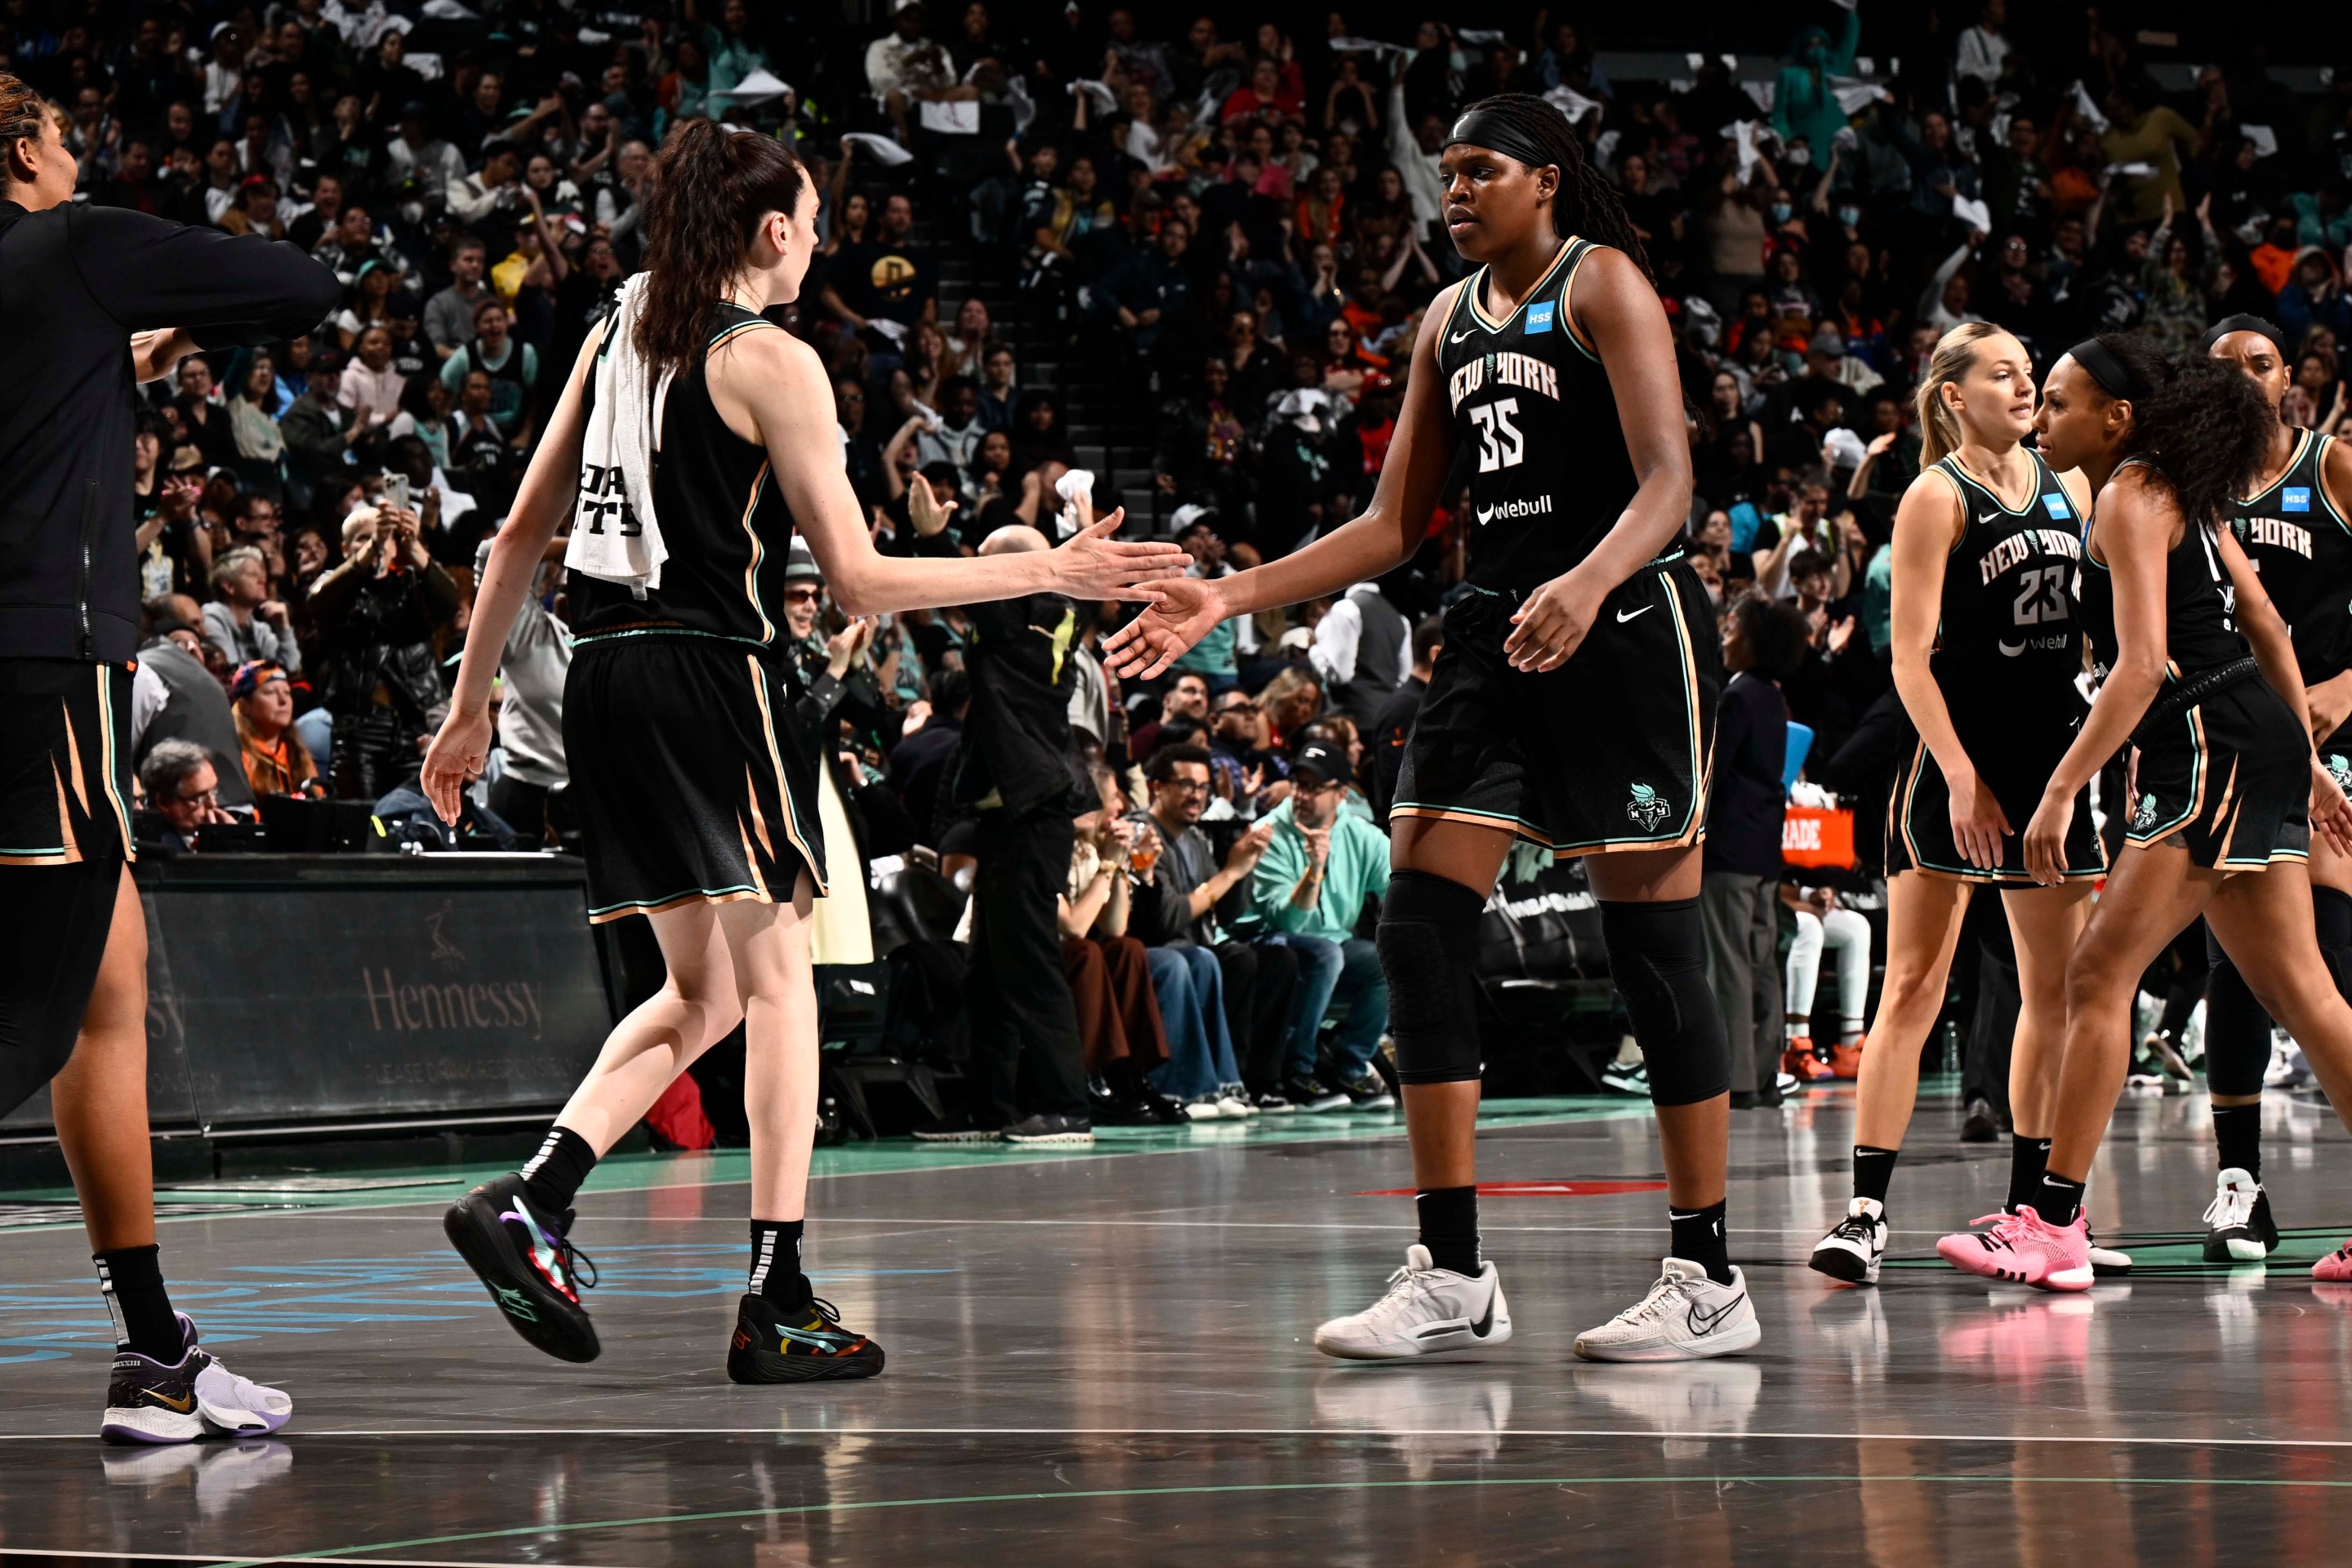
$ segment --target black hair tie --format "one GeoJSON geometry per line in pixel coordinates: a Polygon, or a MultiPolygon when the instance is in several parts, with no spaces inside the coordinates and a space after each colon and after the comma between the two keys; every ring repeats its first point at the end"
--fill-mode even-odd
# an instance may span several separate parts
{"type": "Polygon", "coordinates": [[[1470,144],[1486,148],[1533,167],[1559,166],[1564,161],[1556,153],[1547,152],[1507,119],[1490,110],[1473,108],[1457,119],[1444,145],[1470,144]]]}
{"type": "Polygon", "coordinates": [[[2149,390],[2133,372],[2095,337],[2082,342],[2069,351],[2070,356],[2113,398],[2137,401],[2147,398],[2149,390]]]}
{"type": "Polygon", "coordinates": [[[2281,328],[2267,319],[2250,313],[2235,313],[2214,323],[2200,340],[2200,352],[2209,354],[2222,337],[2240,331],[2250,331],[2263,337],[2272,342],[2283,360],[2289,357],[2285,335],[2281,328]]]}

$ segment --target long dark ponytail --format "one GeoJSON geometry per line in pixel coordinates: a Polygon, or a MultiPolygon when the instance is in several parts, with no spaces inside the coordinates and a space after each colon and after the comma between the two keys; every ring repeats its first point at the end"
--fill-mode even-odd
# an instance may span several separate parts
{"type": "Polygon", "coordinates": [[[2144,334],[2099,334],[2095,340],[2150,391],[2145,398],[2135,400],[2133,426],[2125,454],[2147,458],[2188,519],[2219,527],[2228,523],[2235,498],[2248,490],[2265,467],[2278,412],[2265,401],[2255,383],[2233,363],[2198,353],[2171,357],[2144,334]]]}
{"type": "Polygon", "coordinates": [[[1522,93],[1501,93],[1476,101],[1463,112],[1495,116],[1540,149],[1561,172],[1560,184],[1553,201],[1552,220],[1557,236],[1564,240],[1572,234],[1626,253],[1654,286],[1656,280],[1642,241],[1614,187],[1590,163],[1582,141],[1560,110],[1539,97],[1522,93]]]}
{"type": "Polygon", "coordinates": [[[768,212],[793,213],[806,180],[802,163],[778,140],[750,132],[728,131],[708,118],[688,121],[669,137],[657,160],[651,191],[646,198],[646,264],[652,277],[636,326],[637,344],[656,374],[686,371],[701,356],[709,339],[710,310],[743,269],[745,250],[756,227],[768,212]]]}

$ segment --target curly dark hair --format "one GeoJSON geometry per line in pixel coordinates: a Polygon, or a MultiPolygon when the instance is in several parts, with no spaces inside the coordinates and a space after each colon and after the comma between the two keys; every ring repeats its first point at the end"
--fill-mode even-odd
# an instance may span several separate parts
{"type": "Polygon", "coordinates": [[[1655,277],[1642,241],[1614,187],[1591,164],[1580,138],[1560,110],[1539,97],[1523,93],[1495,94],[1467,106],[1462,112],[1492,114],[1550,155],[1549,162],[1559,168],[1561,176],[1551,216],[1555,232],[1563,241],[1572,234],[1626,253],[1654,286],[1655,277]]]}
{"type": "Polygon", "coordinates": [[[2279,416],[2252,380],[2231,363],[2198,353],[2173,358],[2143,333],[2100,334],[2095,339],[2151,391],[2135,403],[2133,425],[2124,454],[2147,459],[2157,480],[2169,490],[2186,518],[2217,527],[2227,526],[2237,496],[2246,491],[2262,473],[2279,416]]]}

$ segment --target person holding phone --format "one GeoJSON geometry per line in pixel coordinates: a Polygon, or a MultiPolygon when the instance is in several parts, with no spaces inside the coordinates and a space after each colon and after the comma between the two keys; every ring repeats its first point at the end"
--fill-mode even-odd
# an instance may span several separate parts
{"type": "Polygon", "coordinates": [[[322,634],[318,667],[311,674],[334,725],[331,756],[334,797],[374,801],[414,775],[429,713],[442,699],[432,637],[457,613],[461,596],[455,582],[425,547],[418,514],[386,502],[356,508],[343,524],[344,560],[312,584],[304,615],[322,634]]]}

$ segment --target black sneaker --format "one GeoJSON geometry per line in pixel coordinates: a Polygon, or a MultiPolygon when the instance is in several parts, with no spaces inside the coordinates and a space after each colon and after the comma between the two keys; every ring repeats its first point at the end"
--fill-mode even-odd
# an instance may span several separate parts
{"type": "Polygon", "coordinates": [[[2243,1169],[2231,1168],[2219,1173],[2214,1199],[2203,1215],[2210,1227],[2201,1251],[2204,1261],[2210,1263],[2263,1262],[2277,1248],[2280,1239],[2264,1188],[2243,1169]]]}
{"type": "Polygon", "coordinates": [[[967,1115],[952,1114],[937,1121],[916,1127],[912,1131],[913,1138],[920,1143],[974,1143],[997,1142],[1002,1135],[999,1129],[980,1126],[967,1115]]]}
{"type": "Polygon", "coordinates": [[[574,1215],[569,1210],[559,1219],[536,1213],[527,1199],[522,1176],[514,1173],[477,1188],[445,1212],[444,1230],[519,1334],[533,1346],[556,1358],[575,1363],[593,1362],[600,1352],[599,1338],[577,1292],[596,1283],[595,1266],[567,1237],[574,1215]]]}
{"type": "Polygon", "coordinates": [[[1252,1093],[1246,1102],[1260,1113],[1279,1115],[1295,1113],[1301,1109],[1278,1091],[1268,1090],[1252,1093]]]}
{"type": "Polygon", "coordinates": [[[114,1359],[100,1434],[103,1441],[115,1444],[165,1445],[191,1442],[205,1434],[195,1387],[195,1377],[205,1363],[205,1353],[190,1346],[177,1363],[167,1365],[128,1349],[118,1350],[114,1359]]]}
{"type": "Polygon", "coordinates": [[[886,1363],[883,1350],[867,1338],[841,1329],[838,1310],[823,1299],[814,1298],[797,1312],[781,1309],[759,1294],[742,1296],[727,1360],[727,1373],[733,1383],[750,1384],[799,1383],[870,1378],[880,1373],[886,1363]]]}
{"type": "Polygon", "coordinates": [[[1283,1080],[1279,1088],[1282,1095],[1298,1112],[1321,1113],[1343,1108],[1349,1103],[1349,1096],[1329,1087],[1313,1075],[1296,1075],[1283,1080]]]}
{"type": "Polygon", "coordinates": [[[1091,1145],[1095,1141],[1091,1123],[1085,1116],[1054,1113],[1034,1113],[1001,1130],[1004,1142],[1019,1144],[1091,1145]]]}
{"type": "Polygon", "coordinates": [[[1341,1086],[1350,1110],[1360,1111],[1391,1110],[1396,1104],[1396,1097],[1380,1078],[1369,1072],[1341,1086]]]}
{"type": "Polygon", "coordinates": [[[1997,1114],[1990,1101],[1980,1096],[1969,1100],[1959,1132],[1959,1142],[1977,1143],[1999,1142],[2000,1130],[1997,1114]]]}

